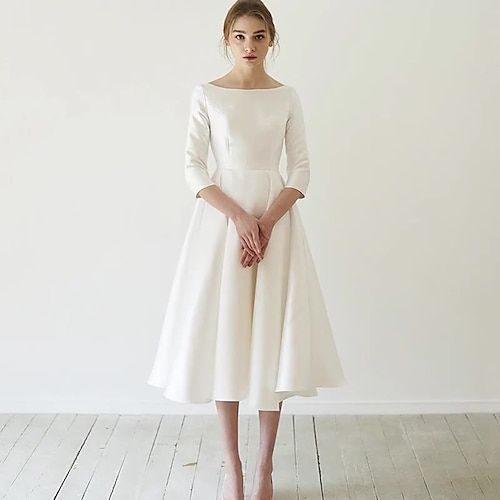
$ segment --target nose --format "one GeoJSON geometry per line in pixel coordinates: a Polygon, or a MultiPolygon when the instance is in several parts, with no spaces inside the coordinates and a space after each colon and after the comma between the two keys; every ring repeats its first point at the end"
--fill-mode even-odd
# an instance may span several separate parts
{"type": "Polygon", "coordinates": [[[256,50],[252,47],[247,46],[246,48],[245,46],[245,50],[247,53],[251,51],[252,52],[256,50]]]}

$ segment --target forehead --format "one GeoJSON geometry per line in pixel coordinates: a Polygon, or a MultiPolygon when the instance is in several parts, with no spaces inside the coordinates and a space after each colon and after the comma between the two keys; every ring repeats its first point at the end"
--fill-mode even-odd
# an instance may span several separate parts
{"type": "Polygon", "coordinates": [[[261,33],[266,31],[266,25],[264,21],[258,17],[245,15],[237,18],[234,23],[232,29],[233,32],[239,32],[247,34],[252,34],[261,33]]]}

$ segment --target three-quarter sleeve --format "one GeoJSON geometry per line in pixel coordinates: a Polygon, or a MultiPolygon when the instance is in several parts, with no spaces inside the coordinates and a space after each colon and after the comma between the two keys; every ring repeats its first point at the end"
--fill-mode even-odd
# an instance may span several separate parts
{"type": "Polygon", "coordinates": [[[189,188],[198,199],[199,197],[199,191],[204,188],[215,184],[208,174],[207,162],[210,139],[210,124],[207,109],[205,94],[202,85],[198,84],[194,88],[191,95],[189,120],[185,146],[185,179],[189,188]]]}
{"type": "Polygon", "coordinates": [[[287,175],[285,187],[291,187],[300,191],[302,195],[300,198],[304,198],[307,190],[310,178],[310,173],[308,151],[303,111],[300,98],[296,90],[292,88],[289,112],[289,116],[286,124],[285,137],[286,163],[286,169],[287,175]]]}

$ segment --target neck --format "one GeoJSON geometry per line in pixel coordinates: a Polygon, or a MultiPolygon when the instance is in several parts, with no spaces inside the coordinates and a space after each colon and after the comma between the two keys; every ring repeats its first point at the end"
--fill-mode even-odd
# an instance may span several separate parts
{"type": "Polygon", "coordinates": [[[269,80],[269,77],[262,67],[262,66],[254,68],[240,68],[236,67],[232,70],[226,75],[235,85],[243,87],[256,87],[261,85],[265,85],[269,80]]]}

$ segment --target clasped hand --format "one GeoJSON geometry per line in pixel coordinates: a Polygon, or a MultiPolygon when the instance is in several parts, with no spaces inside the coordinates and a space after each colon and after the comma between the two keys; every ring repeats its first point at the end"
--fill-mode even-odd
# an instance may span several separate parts
{"type": "Polygon", "coordinates": [[[259,262],[264,258],[265,251],[269,242],[274,224],[271,220],[267,218],[265,214],[259,218],[246,213],[234,220],[236,229],[240,238],[241,244],[241,252],[240,261],[243,267],[252,266],[254,263],[259,262]]]}

